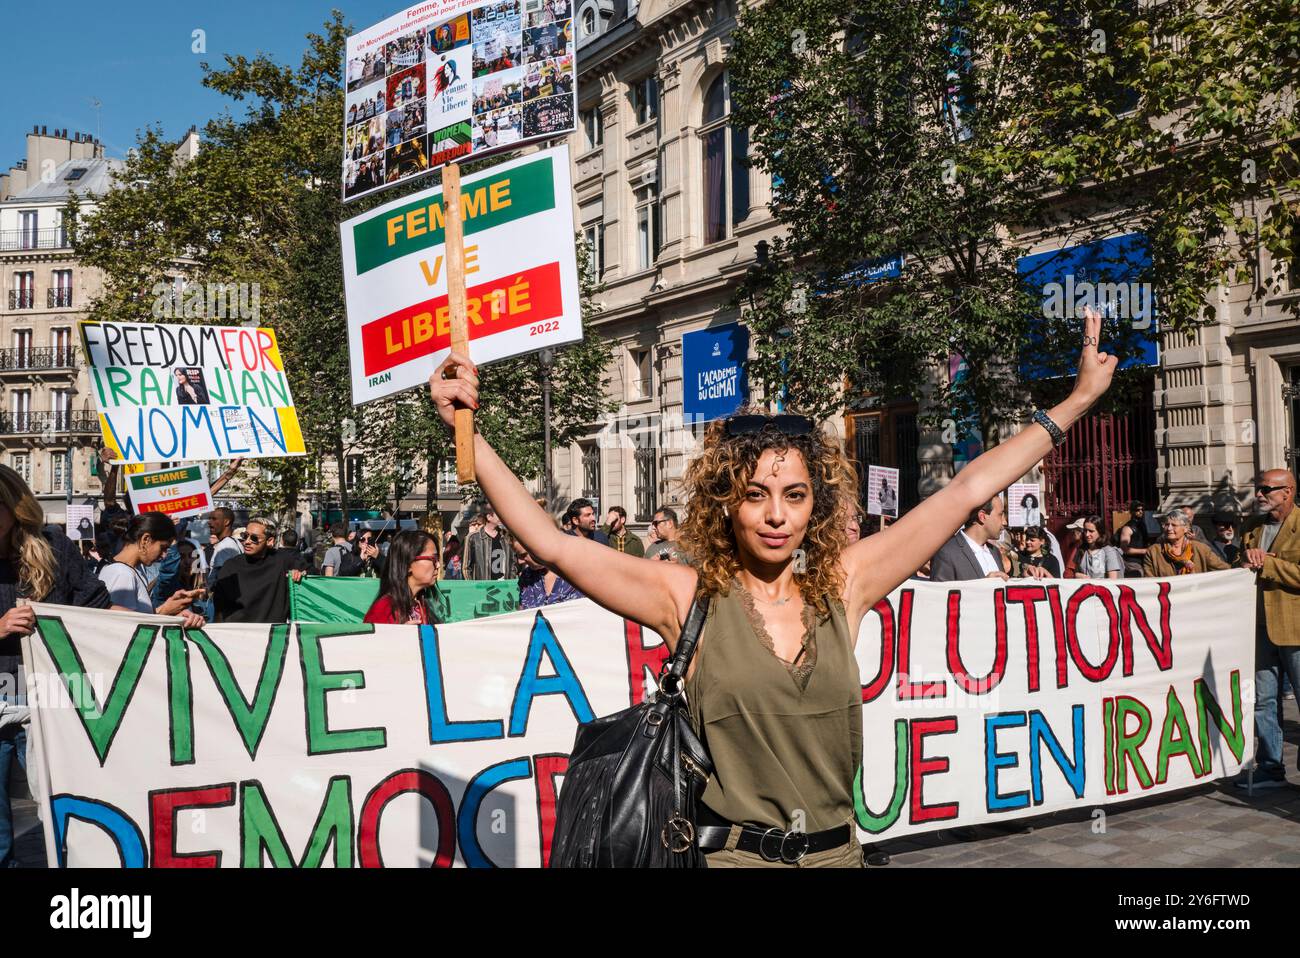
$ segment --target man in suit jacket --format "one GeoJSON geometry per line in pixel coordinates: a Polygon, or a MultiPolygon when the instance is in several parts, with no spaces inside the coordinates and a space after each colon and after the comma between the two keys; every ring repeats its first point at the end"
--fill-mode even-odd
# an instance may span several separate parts
{"type": "Polygon", "coordinates": [[[1256,482],[1255,501],[1259,513],[1248,522],[1243,532],[1240,564],[1256,572],[1259,601],[1257,611],[1255,727],[1258,739],[1254,787],[1286,785],[1285,769],[1282,763],[1283,735],[1278,716],[1280,674],[1285,669],[1293,688],[1300,696],[1300,510],[1295,509],[1296,477],[1285,469],[1275,469],[1264,472],[1256,482]]]}
{"type": "Polygon", "coordinates": [[[999,537],[1005,524],[1005,505],[999,496],[972,511],[962,529],[943,545],[931,561],[930,580],[938,582],[970,580],[985,578],[1008,579],[1001,552],[989,543],[999,537]]]}

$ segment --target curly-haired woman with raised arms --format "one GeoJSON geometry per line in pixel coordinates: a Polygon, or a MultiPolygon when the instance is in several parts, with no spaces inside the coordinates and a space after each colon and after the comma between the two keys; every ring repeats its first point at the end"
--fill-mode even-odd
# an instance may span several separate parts
{"type": "MultiPolygon", "coordinates": [[[[657,632],[672,651],[697,593],[712,598],[686,685],[690,711],[715,764],[700,816],[700,844],[709,866],[781,865],[861,867],[861,853],[853,826],[852,782],[861,759],[861,683],[853,650],[861,621],[868,610],[929,560],[971,513],[1029,470],[1108,388],[1117,363],[1098,349],[1100,314],[1086,314],[1078,377],[1071,395],[1014,437],[971,461],[948,485],[877,534],[847,546],[843,506],[856,492],[856,475],[840,444],[805,417],[740,414],[712,423],[684,478],[690,513],[681,528],[681,540],[693,564],[663,563],[619,553],[586,538],[563,535],[481,435],[473,437],[478,481],[503,521],[534,556],[602,606],[657,632]]],[[[430,379],[431,396],[449,429],[457,406],[478,407],[478,370],[466,357],[452,353],[430,379]]]]}

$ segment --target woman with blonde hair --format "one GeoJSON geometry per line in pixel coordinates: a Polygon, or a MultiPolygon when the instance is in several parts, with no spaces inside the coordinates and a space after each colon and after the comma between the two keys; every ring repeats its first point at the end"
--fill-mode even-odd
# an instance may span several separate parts
{"type": "MultiPolygon", "coordinates": [[[[1115,358],[1097,351],[1101,314],[1087,310],[1078,377],[1070,396],[1013,437],[971,461],[950,483],[877,534],[847,546],[842,510],[858,483],[840,442],[803,416],[742,414],[712,423],[683,480],[690,510],[680,532],[692,565],[643,559],[608,549],[587,537],[562,535],[484,438],[473,436],[477,480],[497,512],[530,554],[608,610],[657,632],[674,652],[689,611],[701,593],[712,599],[685,685],[691,714],[714,764],[695,836],[709,866],[862,867],[862,855],[855,831],[853,781],[862,760],[861,687],[853,647],[865,612],[922,566],[955,532],[973,509],[990,500],[1037,463],[1110,386],[1115,358]]],[[[478,370],[465,356],[452,352],[430,379],[431,394],[443,422],[452,429],[456,407],[478,408],[478,370]]]]}
{"type": "MultiPolygon", "coordinates": [[[[0,698],[22,707],[23,682],[20,638],[33,632],[36,616],[28,603],[32,601],[106,609],[112,603],[102,584],[92,576],[76,545],[56,528],[45,524],[43,511],[24,480],[14,469],[0,464],[0,698]]],[[[21,722],[0,725],[0,869],[12,864],[12,822],[8,793],[10,766],[15,755],[25,769],[26,735],[21,722]]]]}

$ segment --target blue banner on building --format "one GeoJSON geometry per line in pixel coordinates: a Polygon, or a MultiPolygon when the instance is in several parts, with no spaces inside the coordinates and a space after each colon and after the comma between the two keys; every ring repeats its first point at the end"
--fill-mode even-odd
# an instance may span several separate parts
{"type": "MultiPolygon", "coordinates": [[[[1119,368],[1153,366],[1159,363],[1156,309],[1151,285],[1147,278],[1151,262],[1148,238],[1144,233],[1134,233],[1090,243],[1067,247],[1021,258],[1017,265],[1019,275],[1033,295],[1041,297],[1043,320],[1049,322],[1082,315],[1086,307],[1096,308],[1103,316],[1102,349],[1126,355],[1119,368]]],[[[1022,371],[1029,379],[1075,374],[1077,359],[1063,369],[1052,369],[1033,361],[1022,364],[1022,371]]]]}
{"type": "Polygon", "coordinates": [[[683,417],[706,421],[730,415],[748,399],[748,387],[744,364],[748,354],[749,338],[748,329],[736,323],[683,334],[683,417]]]}

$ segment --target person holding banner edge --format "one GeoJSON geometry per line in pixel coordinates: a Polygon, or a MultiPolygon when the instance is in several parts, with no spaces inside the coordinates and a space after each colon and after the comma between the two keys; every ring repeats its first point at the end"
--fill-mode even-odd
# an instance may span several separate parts
{"type": "MultiPolygon", "coordinates": [[[[537,560],[554,569],[604,608],[656,631],[674,652],[685,618],[699,591],[714,597],[686,680],[689,705],[716,767],[704,796],[698,839],[710,867],[760,866],[861,867],[862,857],[854,826],[852,782],[861,761],[861,694],[853,647],[864,614],[928,560],[959,528],[971,510],[990,500],[1042,458],[1109,388],[1117,361],[1098,349],[1102,315],[1088,308],[1083,321],[1084,340],[1073,391],[1062,403],[1033,417],[1035,425],[972,460],[950,483],[879,533],[846,547],[841,508],[857,487],[853,470],[839,443],[804,416],[737,415],[711,423],[700,454],[689,466],[683,483],[692,506],[681,533],[693,565],[658,562],[615,552],[582,537],[563,535],[481,435],[473,435],[477,480],[502,519],[537,560]]],[[[453,351],[430,377],[430,394],[446,427],[454,429],[456,407],[478,408],[478,368],[464,355],[453,351]]]]}

